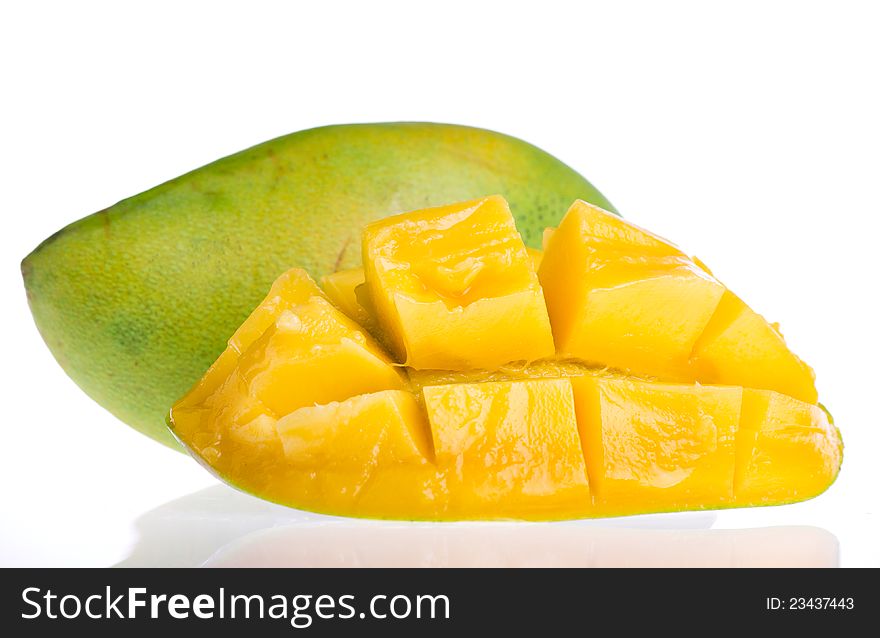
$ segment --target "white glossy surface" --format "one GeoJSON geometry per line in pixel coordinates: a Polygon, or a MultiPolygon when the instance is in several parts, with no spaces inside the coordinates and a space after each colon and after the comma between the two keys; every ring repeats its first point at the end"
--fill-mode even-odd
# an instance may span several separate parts
{"type": "MultiPolygon", "coordinates": [[[[589,176],[627,217],[705,259],[719,277],[770,319],[781,322],[791,346],[817,369],[820,394],[844,433],[846,452],[842,476],[826,495],[808,503],[780,508],[721,512],[702,544],[716,561],[756,536],[714,530],[787,526],[821,528],[837,538],[842,566],[880,566],[877,451],[880,447],[876,383],[880,346],[876,293],[880,158],[880,85],[876,81],[878,7],[870,3],[740,3],[725,8],[701,2],[541,3],[540,8],[512,3],[443,3],[442,9],[401,2],[348,3],[182,3],[158,1],[145,5],[108,2],[35,2],[4,5],[0,19],[0,59],[5,60],[0,123],[3,231],[0,236],[2,451],[0,466],[0,565],[110,565],[129,558],[158,564],[303,559],[273,548],[287,535],[309,539],[318,557],[380,561],[468,560],[464,531],[445,527],[414,532],[406,553],[387,553],[386,533],[368,523],[336,522],[332,546],[295,513],[268,511],[219,498],[210,513],[184,497],[215,482],[187,457],[167,451],[124,427],[80,392],[55,363],[31,322],[18,270],[20,258],[62,225],[225,154],[286,132],[328,123],[405,119],[461,122],[505,131],[538,144],[589,176]],[[361,528],[371,530],[367,547],[347,540],[361,528]],[[453,547],[439,558],[419,548],[453,547]]],[[[669,537],[640,529],[625,539],[632,554],[650,562],[669,537]]],[[[832,542],[822,531],[775,531],[810,549],[816,542],[827,559],[832,542]]],[[[574,526],[596,547],[606,527],[633,524],[630,520],[574,526]]],[[[538,542],[525,530],[502,548],[538,542]]],[[[490,560],[523,560],[515,551],[490,560]]],[[[661,523],[676,528],[685,515],[661,523]]]]}
{"type": "Polygon", "coordinates": [[[635,517],[627,519],[557,523],[459,523],[441,524],[351,520],[288,510],[255,499],[218,485],[186,496],[143,514],[135,523],[136,539],[120,566],[289,567],[616,567],[644,566],[737,567],[772,566],[836,567],[839,563],[838,541],[832,533],[817,527],[793,526],[735,530],[711,530],[715,513],[694,513],[635,517]]]}

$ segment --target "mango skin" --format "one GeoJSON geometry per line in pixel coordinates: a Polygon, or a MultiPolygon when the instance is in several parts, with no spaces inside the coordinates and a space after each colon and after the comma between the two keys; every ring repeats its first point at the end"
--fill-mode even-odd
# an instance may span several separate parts
{"type": "Polygon", "coordinates": [[[543,228],[557,224],[570,201],[580,198],[612,211],[610,203],[582,176],[544,151],[516,138],[481,129],[435,123],[380,123],[330,126],[302,131],[266,142],[186,174],[69,225],[43,241],[21,264],[30,307],[40,334],[63,369],[89,396],[130,426],[170,447],[181,449],[165,427],[168,406],[185,393],[219,355],[229,337],[265,295],[275,277],[294,264],[304,267],[314,278],[360,264],[360,229],[368,222],[390,214],[498,193],[509,200],[525,243],[539,249],[543,228]]]}

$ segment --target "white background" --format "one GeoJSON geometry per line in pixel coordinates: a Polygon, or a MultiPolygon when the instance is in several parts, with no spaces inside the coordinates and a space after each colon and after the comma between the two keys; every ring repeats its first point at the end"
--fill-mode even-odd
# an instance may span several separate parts
{"type": "MultiPolygon", "coordinates": [[[[6,3],[0,17],[0,107],[2,207],[2,429],[0,469],[0,565],[109,565],[125,557],[137,539],[133,523],[142,513],[215,482],[195,463],[129,430],[81,393],[54,362],[31,321],[18,269],[21,258],[54,230],[82,216],[222,156],[284,133],[323,124],[393,120],[430,120],[483,126],[522,137],[558,156],[592,180],[626,217],[676,241],[705,260],[723,280],[771,320],[780,321],[791,346],[816,368],[822,401],[830,407],[846,439],[846,457],[841,477],[828,493],[804,505],[719,513],[714,528],[808,525],[826,530],[839,540],[841,565],[880,567],[878,375],[878,216],[880,212],[880,22],[875,4],[848,2],[607,2],[361,2],[250,2],[48,2],[6,3]]],[[[203,534],[190,523],[202,515],[183,500],[163,519],[170,553],[177,533],[203,534]]],[[[215,489],[211,515],[226,522],[240,515],[238,501],[215,489]]],[[[154,554],[156,564],[173,560],[160,543],[154,554]]],[[[671,527],[704,524],[673,516],[671,527]]]]}

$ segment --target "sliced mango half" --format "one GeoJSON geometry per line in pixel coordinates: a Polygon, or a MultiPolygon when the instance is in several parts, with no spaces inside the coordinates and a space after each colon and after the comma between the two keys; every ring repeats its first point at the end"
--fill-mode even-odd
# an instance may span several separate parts
{"type": "Polygon", "coordinates": [[[253,494],[285,505],[338,515],[419,520],[551,520],[789,503],[816,496],[834,482],[842,462],[842,438],[825,410],[819,406],[812,370],[787,347],[781,333],[717,280],[706,266],[662,238],[584,202],[575,202],[557,228],[546,231],[544,252],[525,249],[504,199],[494,196],[387,218],[363,229],[364,266],[323,277],[323,292],[302,269],[283,274],[205,375],[171,410],[169,426],[195,457],[223,479],[253,494]]]}

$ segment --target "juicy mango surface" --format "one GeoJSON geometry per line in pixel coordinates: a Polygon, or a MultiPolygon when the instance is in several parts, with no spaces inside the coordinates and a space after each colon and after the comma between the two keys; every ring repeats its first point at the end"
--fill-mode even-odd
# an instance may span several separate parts
{"type": "Polygon", "coordinates": [[[667,241],[584,202],[575,202],[557,228],[545,234],[545,251],[526,251],[505,200],[491,196],[399,215],[364,227],[364,266],[324,276],[323,292],[301,268],[286,272],[228,341],[227,348],[198,384],[171,409],[170,429],[200,461],[226,481],[258,496],[287,505],[340,515],[423,520],[500,519],[549,520],[786,503],[817,496],[835,480],[842,461],[842,438],[817,400],[812,370],[788,349],[780,333],[717,280],[705,266],[667,241]]]}
{"type": "Polygon", "coordinates": [[[671,243],[586,202],[574,202],[559,227],[548,236],[538,274],[543,287],[558,353],[631,373],[671,381],[737,385],[777,391],[813,404],[817,401],[814,372],[788,348],[778,328],[761,317],[718,281],[701,261],[691,258],[671,243]]]}
{"type": "Polygon", "coordinates": [[[317,278],[341,269],[360,266],[360,228],[384,215],[501,192],[513,205],[524,241],[539,249],[544,226],[557,224],[566,204],[577,196],[610,208],[606,199],[584,178],[554,157],[521,140],[494,132],[455,125],[420,123],[382,123],[333,126],[297,132],[231,155],[73,223],[49,237],[21,262],[31,312],[43,339],[67,374],[89,395],[128,425],[168,445],[177,446],[164,424],[168,405],[184,393],[223,350],[227,338],[257,305],[279,273],[297,264],[317,278]]]}
{"type": "Polygon", "coordinates": [[[534,360],[554,355],[554,345],[547,310],[532,260],[518,232],[506,200],[497,196],[385,218],[364,228],[363,247],[366,293],[377,322],[396,358],[412,369],[471,369],[494,368],[517,359],[534,360]],[[509,339],[512,333],[520,339],[509,339]]]}

